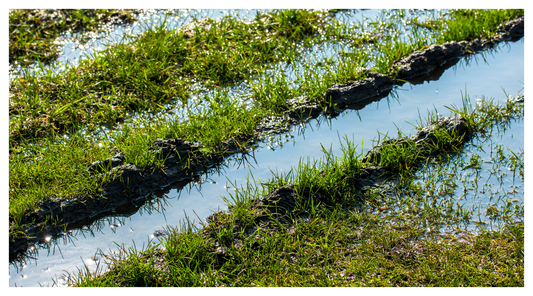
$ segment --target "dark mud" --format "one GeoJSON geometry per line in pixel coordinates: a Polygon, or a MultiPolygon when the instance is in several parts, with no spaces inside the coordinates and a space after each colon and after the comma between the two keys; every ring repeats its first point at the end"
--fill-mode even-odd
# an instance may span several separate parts
{"type": "MultiPolygon", "coordinates": [[[[10,237],[9,250],[10,263],[20,257],[32,243],[45,243],[48,237],[56,237],[65,230],[74,229],[90,224],[103,217],[129,215],[136,212],[156,190],[167,187],[172,183],[178,182],[189,183],[201,174],[218,165],[224,160],[224,156],[207,157],[200,153],[201,143],[188,142],[181,139],[158,139],[152,144],[151,151],[165,159],[165,170],[154,167],[142,168],[132,164],[124,164],[124,155],[119,151],[111,158],[93,163],[86,169],[93,174],[111,174],[115,177],[101,189],[101,194],[97,196],[83,196],[63,198],[53,198],[37,203],[37,210],[29,211],[21,224],[24,232],[24,237],[10,237]],[[50,223],[50,218],[54,219],[55,223],[50,223]]],[[[326,91],[325,96],[330,104],[324,107],[304,97],[292,98],[286,101],[290,109],[281,116],[265,118],[256,128],[252,135],[231,139],[217,148],[221,155],[228,155],[242,151],[269,134],[287,131],[292,125],[317,117],[323,113],[333,116],[346,109],[360,109],[368,104],[386,97],[394,87],[403,85],[406,81],[416,84],[438,79],[446,69],[450,68],[462,58],[492,47],[500,42],[517,40],[524,36],[524,17],[522,16],[501,26],[500,35],[491,40],[476,39],[472,41],[450,42],[440,45],[434,45],[422,51],[416,51],[396,64],[397,74],[393,78],[377,73],[367,72],[367,78],[341,85],[334,85],[326,91]]],[[[269,197],[262,199],[262,203],[270,210],[291,212],[297,198],[290,186],[273,192],[269,197]]],[[[390,177],[383,168],[372,166],[363,170],[363,175],[355,182],[362,188],[384,184],[390,177]]],[[[414,137],[422,144],[431,139],[432,131],[419,132],[414,137]]],[[[379,146],[370,152],[366,157],[379,157],[379,146]]],[[[453,122],[442,123],[445,128],[456,127],[455,118],[453,122]]]]}
{"type": "MultiPolygon", "coordinates": [[[[394,144],[396,146],[409,147],[413,143],[423,152],[430,152],[431,148],[429,147],[434,147],[439,144],[434,132],[439,129],[452,133],[459,138],[463,142],[469,139],[470,135],[464,117],[443,117],[437,122],[427,126],[408,138],[398,139],[389,139],[384,141],[366,153],[362,160],[364,162],[380,163],[382,151],[382,146],[394,144]]],[[[452,144],[461,144],[458,142],[456,143],[448,143],[444,144],[444,147],[449,149],[452,144]]]]}

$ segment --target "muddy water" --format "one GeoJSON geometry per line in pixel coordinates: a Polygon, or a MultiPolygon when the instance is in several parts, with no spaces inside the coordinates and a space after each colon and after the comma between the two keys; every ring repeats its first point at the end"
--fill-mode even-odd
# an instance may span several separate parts
{"type": "MultiPolygon", "coordinates": [[[[466,92],[475,101],[475,95],[492,97],[497,101],[505,100],[504,90],[510,95],[514,95],[523,89],[524,73],[524,47],[523,40],[512,44],[500,46],[493,54],[461,61],[458,65],[447,70],[437,81],[416,85],[406,84],[388,97],[373,103],[358,111],[347,111],[330,120],[322,119],[309,121],[305,127],[294,127],[289,136],[282,135],[275,142],[284,144],[265,145],[244,160],[237,156],[227,161],[226,167],[204,176],[202,181],[182,186],[159,193],[163,197],[145,206],[129,217],[119,217],[104,219],[87,228],[70,233],[59,240],[50,243],[50,249],[36,247],[34,256],[36,260],[29,260],[22,266],[10,265],[9,280],[11,286],[65,285],[64,272],[73,273],[86,267],[93,271],[103,260],[97,253],[101,251],[106,254],[118,250],[121,245],[143,249],[150,241],[157,243],[154,232],[168,226],[180,224],[186,216],[192,219],[203,219],[212,212],[227,208],[223,196],[229,197],[230,192],[244,183],[251,173],[255,179],[267,180],[271,175],[270,171],[287,171],[297,165],[301,157],[320,158],[322,146],[340,155],[339,138],[346,136],[357,143],[363,151],[372,148],[372,139],[376,139],[379,132],[395,137],[397,128],[408,134],[414,132],[409,122],[416,122],[419,112],[423,116],[435,108],[444,115],[450,114],[442,105],[461,105],[461,96],[466,92]]],[[[503,140],[504,145],[523,147],[523,126],[516,124],[508,132],[514,135],[503,140]]]]}

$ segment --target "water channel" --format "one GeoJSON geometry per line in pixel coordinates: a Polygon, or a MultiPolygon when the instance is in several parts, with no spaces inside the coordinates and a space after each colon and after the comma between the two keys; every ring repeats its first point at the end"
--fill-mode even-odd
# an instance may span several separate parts
{"type": "MultiPolygon", "coordinates": [[[[342,152],[339,139],[345,136],[355,141],[363,151],[372,148],[372,139],[377,139],[379,133],[389,133],[394,138],[398,128],[408,135],[415,131],[409,122],[414,123],[418,120],[419,113],[423,116],[430,110],[434,109],[446,116],[450,112],[442,106],[461,105],[462,96],[465,90],[474,101],[476,96],[492,97],[497,101],[505,101],[506,94],[515,95],[524,89],[524,44],[523,39],[514,43],[503,44],[488,53],[464,59],[444,73],[438,80],[416,85],[406,84],[382,100],[372,103],[357,111],[349,110],[332,119],[321,117],[302,126],[294,126],[290,132],[280,135],[278,139],[269,145],[263,144],[249,156],[235,155],[227,159],[224,166],[205,175],[197,182],[177,185],[157,193],[158,197],[147,203],[138,211],[128,216],[106,218],[51,242],[45,246],[33,246],[33,257],[22,264],[9,264],[9,286],[61,286],[65,284],[65,273],[74,273],[86,267],[94,271],[98,265],[103,268],[104,260],[100,253],[108,254],[116,251],[124,245],[143,249],[150,241],[157,242],[158,238],[153,236],[155,232],[182,223],[186,217],[192,220],[203,219],[213,212],[227,208],[224,198],[246,182],[251,175],[257,180],[267,180],[271,175],[271,171],[288,171],[299,164],[300,158],[318,158],[322,156],[322,146],[338,155],[342,152]]],[[[504,145],[513,147],[513,151],[524,147],[524,122],[514,125],[506,132],[514,134],[502,140],[504,145]]],[[[522,197],[523,204],[523,191],[519,191],[522,197]]]]}

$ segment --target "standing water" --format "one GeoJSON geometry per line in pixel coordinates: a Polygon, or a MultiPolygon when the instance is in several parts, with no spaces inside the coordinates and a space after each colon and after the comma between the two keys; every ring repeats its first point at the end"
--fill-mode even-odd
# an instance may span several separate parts
{"type": "MultiPolygon", "coordinates": [[[[61,286],[66,284],[66,273],[74,274],[86,268],[93,270],[105,267],[103,255],[117,252],[123,245],[142,249],[150,243],[157,243],[160,230],[182,223],[186,219],[204,219],[214,211],[227,209],[225,197],[245,183],[251,175],[257,180],[266,180],[271,177],[271,171],[286,172],[298,165],[300,158],[318,158],[322,156],[322,147],[340,155],[340,139],[346,136],[361,144],[360,148],[363,152],[372,148],[373,140],[378,138],[378,133],[395,137],[398,128],[407,134],[415,133],[412,126],[419,118],[419,114],[423,116],[429,111],[436,110],[446,116],[450,112],[442,106],[461,105],[462,94],[467,92],[469,96],[484,96],[493,98],[497,101],[504,101],[507,94],[514,95],[523,90],[524,70],[524,45],[522,41],[502,45],[490,52],[463,59],[455,66],[447,70],[438,80],[416,85],[406,84],[382,100],[372,103],[357,111],[349,110],[332,119],[322,117],[292,128],[290,132],[279,135],[247,156],[238,154],[227,159],[224,165],[204,175],[194,182],[174,185],[160,192],[137,210],[128,215],[105,218],[81,229],[67,233],[61,238],[51,241],[45,246],[33,246],[32,259],[27,259],[24,263],[10,264],[9,278],[10,286],[61,286]]],[[[501,144],[523,149],[523,125],[515,124],[508,131],[513,137],[508,137],[501,144]]]]}

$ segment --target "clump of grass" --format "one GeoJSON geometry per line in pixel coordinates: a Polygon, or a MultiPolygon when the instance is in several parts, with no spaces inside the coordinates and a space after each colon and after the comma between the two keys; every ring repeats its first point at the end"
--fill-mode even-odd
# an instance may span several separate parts
{"type": "Polygon", "coordinates": [[[458,9],[456,10],[451,10],[449,14],[450,17],[448,21],[440,24],[435,24],[440,30],[438,41],[440,43],[455,40],[465,40],[469,41],[478,38],[483,38],[490,39],[494,37],[499,25],[515,18],[520,15],[524,15],[524,10],[520,9],[509,9],[505,10],[495,9],[488,9],[484,10],[476,9],[458,9]]]}
{"type": "Polygon", "coordinates": [[[287,286],[291,287],[382,286],[523,286],[523,226],[510,226],[512,232],[487,231],[477,235],[465,235],[460,239],[435,236],[421,237],[422,229],[415,226],[400,229],[382,225],[382,218],[365,212],[353,212],[347,215],[336,211],[319,213],[308,218],[295,220],[293,225],[287,229],[277,227],[268,229],[258,227],[252,236],[237,235],[233,248],[217,252],[217,244],[194,231],[183,231],[173,234],[165,243],[167,251],[163,256],[154,249],[142,251],[129,252],[125,260],[117,261],[115,266],[104,276],[86,273],[81,277],[72,276],[70,280],[76,282],[77,286],[235,286],[287,286]]]}
{"type": "Polygon", "coordinates": [[[476,103],[474,106],[466,90],[462,100],[462,106],[451,105],[444,107],[455,113],[460,115],[466,119],[467,124],[472,131],[476,133],[480,132],[486,134],[491,134],[492,130],[495,126],[503,128],[512,120],[522,115],[524,111],[524,106],[514,101],[506,94],[508,98],[504,103],[495,104],[494,99],[488,99],[484,97],[478,98],[476,99],[476,103]],[[494,124],[496,123],[501,123],[498,125],[494,124]]]}

